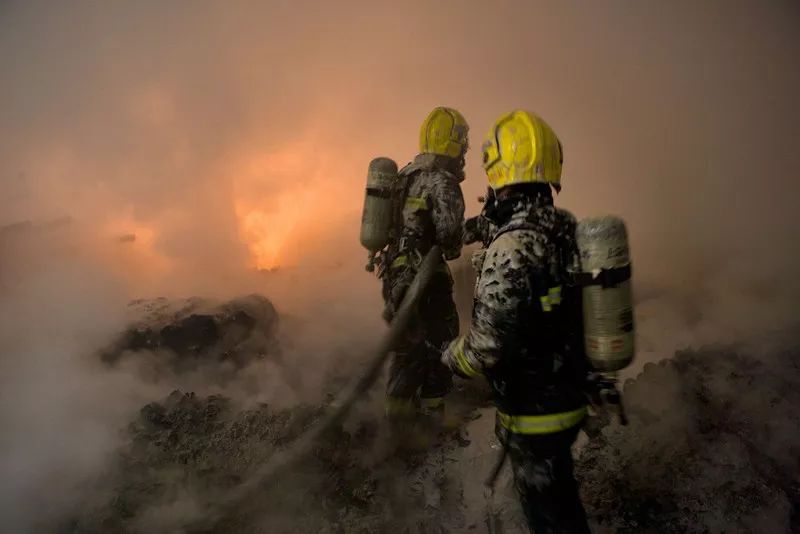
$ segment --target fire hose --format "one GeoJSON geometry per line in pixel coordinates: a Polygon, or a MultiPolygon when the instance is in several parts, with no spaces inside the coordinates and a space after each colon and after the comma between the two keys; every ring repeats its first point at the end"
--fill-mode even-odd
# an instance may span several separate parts
{"type": "Polygon", "coordinates": [[[332,403],[333,409],[320,421],[295,440],[289,448],[276,451],[267,462],[254,471],[250,477],[229,491],[223,499],[208,504],[201,522],[199,518],[186,528],[187,532],[201,532],[213,530],[215,524],[224,519],[236,505],[256,493],[271,480],[295,466],[313,451],[314,444],[329,431],[337,427],[346,417],[357,402],[363,398],[378,379],[391,350],[396,346],[412,320],[416,306],[442,259],[441,249],[434,245],[424,258],[417,273],[392,320],[388,330],[372,353],[373,355],[365,373],[338,399],[332,403]]]}

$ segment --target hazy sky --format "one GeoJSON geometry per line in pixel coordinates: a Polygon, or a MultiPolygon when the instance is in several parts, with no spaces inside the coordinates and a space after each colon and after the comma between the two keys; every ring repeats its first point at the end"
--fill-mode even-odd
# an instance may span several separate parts
{"type": "MultiPolygon", "coordinates": [[[[471,2],[210,2],[0,2],[0,181],[0,226],[27,220],[38,226],[66,217],[73,222],[34,253],[19,240],[0,239],[0,291],[20,299],[34,273],[52,275],[80,250],[82,260],[117,283],[114,294],[124,297],[209,295],[224,296],[257,290],[274,299],[283,311],[329,315],[358,329],[379,323],[380,297],[376,280],[362,270],[365,254],[357,242],[367,164],[376,155],[390,156],[403,165],[415,155],[420,122],[436,104],[460,108],[472,126],[464,192],[472,215],[487,184],[479,164],[481,140],[497,115],[521,106],[543,115],[561,137],[565,149],[564,188],[556,203],[582,216],[615,213],[627,220],[633,253],[640,361],[663,357],[684,344],[737,341],[793,323],[800,294],[797,201],[800,191],[800,68],[800,3],[716,1],[535,2],[525,1],[471,2]],[[284,273],[257,277],[254,268],[284,267],[284,273]]],[[[344,341],[357,331],[325,325],[344,341]]]]}
{"type": "MultiPolygon", "coordinates": [[[[315,309],[320,305],[363,311],[354,324],[377,316],[381,305],[376,281],[362,270],[365,254],[357,242],[367,164],[375,155],[391,156],[402,165],[416,154],[419,124],[434,105],[451,105],[461,110],[472,126],[464,190],[470,215],[480,208],[475,198],[486,190],[479,147],[494,118],[519,106],[542,114],[560,135],[565,149],[564,188],[556,203],[584,216],[615,212],[628,222],[634,262],[641,349],[662,356],[684,343],[739,340],[749,333],[793,321],[799,297],[796,202],[800,192],[800,68],[800,3],[789,1],[760,2],[712,1],[495,2],[491,8],[484,2],[241,2],[0,2],[0,181],[0,225],[29,220],[36,224],[70,216],[72,236],[100,267],[118,278],[127,297],[215,295],[260,291],[275,299],[281,308],[315,309]],[[291,266],[289,278],[253,276],[253,267],[291,266]],[[134,233],[137,241],[120,243],[119,236],[134,233]]],[[[9,260],[19,253],[0,242],[0,280],[6,288],[20,286],[32,265],[9,260]]],[[[43,254],[47,269],[60,265],[52,254],[43,254]]]]}
{"type": "Polygon", "coordinates": [[[357,227],[366,165],[374,155],[388,155],[405,164],[415,153],[419,123],[433,105],[457,106],[471,123],[472,146],[464,188],[471,212],[486,183],[479,165],[481,141],[495,116],[519,106],[544,115],[562,138],[565,148],[564,191],[558,202],[581,215],[615,212],[629,220],[636,259],[654,268],[667,257],[705,264],[709,249],[748,247],[744,241],[774,239],[797,231],[793,208],[798,191],[800,112],[795,100],[800,91],[799,5],[795,2],[550,2],[407,2],[146,2],[4,2],[0,3],[0,135],[1,223],[69,216],[121,233],[125,227],[149,229],[157,253],[180,262],[203,262],[207,271],[223,261],[239,268],[260,253],[264,264],[296,263],[310,251],[324,248],[326,257],[357,255],[357,227]]]}

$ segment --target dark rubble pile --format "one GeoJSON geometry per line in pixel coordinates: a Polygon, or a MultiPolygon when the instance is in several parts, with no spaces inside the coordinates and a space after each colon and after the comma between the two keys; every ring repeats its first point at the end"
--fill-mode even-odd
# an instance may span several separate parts
{"type": "Polygon", "coordinates": [[[193,298],[182,301],[171,301],[167,299],[141,300],[132,302],[129,307],[135,321],[101,356],[106,363],[113,364],[136,355],[149,355],[158,354],[160,364],[175,372],[180,372],[194,369],[203,364],[227,363],[238,369],[255,360],[265,358],[280,359],[280,351],[277,339],[278,314],[270,301],[261,295],[250,295],[221,303],[206,299],[193,298]]]}
{"type": "MultiPolygon", "coordinates": [[[[482,525],[471,516],[465,524],[463,483],[475,469],[454,439],[411,459],[391,456],[392,441],[375,411],[352,416],[345,427],[330,433],[294,471],[266,482],[255,498],[238,503],[220,519],[209,514],[209,508],[283,448],[291,447],[295,439],[325,414],[325,404],[279,409],[263,404],[244,408],[221,396],[202,397],[176,391],[163,401],[146,405],[127,429],[126,444],[112,461],[112,468],[86,492],[86,501],[64,531],[79,534],[116,532],[277,533],[480,532],[482,525]]],[[[756,357],[742,351],[715,348],[680,352],[673,359],[647,365],[638,377],[624,384],[630,426],[609,425],[583,448],[575,462],[583,498],[595,532],[633,533],[800,532],[800,353],[795,351],[756,357]]],[[[280,357],[276,339],[277,314],[264,297],[248,297],[219,305],[194,299],[177,306],[162,300],[135,303],[142,317],[104,357],[110,365],[139,354],[161,354],[173,371],[211,362],[232,362],[233,371],[255,358],[280,357]]],[[[476,382],[462,383],[450,400],[461,409],[464,421],[486,402],[486,393],[476,382]]],[[[473,441],[492,439],[482,431],[469,436],[473,441]]],[[[505,534],[521,532],[507,527],[505,534]]]]}
{"type": "Polygon", "coordinates": [[[647,365],[642,373],[624,386],[631,424],[627,427],[607,426],[600,438],[585,449],[576,463],[588,512],[598,525],[616,532],[700,533],[705,532],[800,532],[800,354],[791,351],[759,359],[726,349],[679,352],[674,359],[647,365]]]}
{"type": "MultiPolygon", "coordinates": [[[[111,469],[85,489],[87,497],[76,517],[66,523],[63,532],[81,533],[120,532],[221,532],[384,532],[406,523],[417,511],[408,509],[412,500],[396,493],[407,490],[406,478],[426,478],[431,469],[422,457],[385,462],[392,445],[381,422],[368,413],[351,417],[346,426],[329,433],[309,458],[288,475],[266,482],[257,500],[238,503],[224,517],[211,519],[209,509],[281,449],[291,447],[295,439],[326,412],[327,403],[278,409],[263,403],[245,408],[225,396],[205,396],[175,391],[167,399],[144,406],[125,432],[125,444],[111,460],[111,469]]],[[[293,369],[281,362],[277,336],[278,314],[266,298],[254,295],[221,303],[196,298],[178,302],[161,299],[132,302],[131,307],[137,319],[101,357],[109,366],[128,361],[147,362],[148,372],[164,383],[176,382],[179,374],[201,368],[206,376],[218,382],[222,374],[236,379],[240,369],[257,359],[270,358],[278,363],[282,380],[294,380],[293,369]]],[[[426,522],[426,517],[413,517],[415,522],[426,522]]]]}
{"type": "Polygon", "coordinates": [[[454,443],[435,447],[426,454],[392,456],[385,436],[379,433],[380,422],[367,419],[330,432],[297,467],[259,485],[259,490],[219,515],[213,506],[281,449],[292,446],[295,439],[323,416],[324,407],[299,406],[289,410],[272,410],[267,404],[241,411],[225,398],[214,396],[203,398],[175,391],[164,402],[147,404],[128,429],[129,443],[117,456],[113,470],[97,484],[78,516],[62,531],[77,534],[167,532],[183,532],[189,534],[256,533],[374,534],[384,532],[413,532],[421,534],[463,531],[459,510],[462,500],[457,481],[444,475],[444,456],[455,447],[454,443]],[[429,482],[448,494],[434,509],[426,505],[418,486],[429,482]]]}
{"type": "Polygon", "coordinates": [[[227,399],[217,396],[203,398],[175,391],[162,403],[146,404],[128,430],[130,442],[119,454],[113,471],[105,481],[105,497],[87,504],[71,531],[77,533],[174,531],[189,527],[202,532],[308,532],[341,521],[342,511],[350,513],[368,508],[373,482],[368,471],[358,467],[355,457],[371,444],[369,424],[363,424],[352,434],[342,431],[332,433],[290,478],[267,483],[257,502],[244,502],[232,513],[204,526],[204,509],[246,478],[278,449],[291,445],[292,441],[322,415],[322,409],[306,406],[276,411],[265,405],[240,411],[227,399]]]}

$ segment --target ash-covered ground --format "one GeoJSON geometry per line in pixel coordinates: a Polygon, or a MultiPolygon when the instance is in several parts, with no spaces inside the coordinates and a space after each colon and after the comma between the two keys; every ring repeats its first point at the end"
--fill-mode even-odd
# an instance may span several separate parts
{"type": "MultiPolygon", "coordinates": [[[[398,454],[381,419],[380,394],[366,400],[342,427],[326,436],[299,466],[259,483],[257,491],[221,510],[216,508],[277,451],[292,447],[297,437],[325,416],[343,377],[331,378],[325,402],[287,406],[245,403],[219,395],[197,395],[189,391],[165,391],[164,399],[144,405],[124,431],[125,444],[116,452],[107,471],[84,486],[81,504],[58,527],[64,533],[136,532],[373,533],[382,532],[525,532],[507,470],[501,475],[494,499],[489,499],[481,486],[499,452],[493,434],[493,417],[482,382],[459,382],[452,397],[450,423],[456,430],[437,437],[421,452],[398,454]]],[[[612,417],[592,439],[583,436],[576,447],[577,474],[595,532],[800,532],[800,351],[776,349],[764,355],[736,348],[715,347],[682,351],[672,359],[646,365],[640,375],[623,385],[630,423],[623,428],[612,417]]],[[[146,355],[148,372],[182,373],[203,371],[230,377],[259,359],[273,358],[288,376],[299,376],[289,362],[280,361],[277,313],[266,298],[252,296],[220,304],[194,301],[177,305],[161,301],[136,304],[147,312],[101,358],[110,366],[146,355]]]]}
{"type": "Polygon", "coordinates": [[[594,522],[615,532],[800,532],[800,352],[794,349],[759,356],[720,347],[678,352],[674,359],[646,365],[639,377],[626,383],[624,389],[631,418],[629,427],[607,426],[600,438],[583,449],[576,464],[583,483],[583,496],[594,522]]]}

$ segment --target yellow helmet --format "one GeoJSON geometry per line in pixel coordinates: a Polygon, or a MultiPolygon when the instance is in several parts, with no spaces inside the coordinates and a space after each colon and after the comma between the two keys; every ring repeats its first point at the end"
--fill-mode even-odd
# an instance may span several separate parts
{"type": "Polygon", "coordinates": [[[465,119],[457,110],[446,107],[436,107],[428,116],[423,123],[420,130],[420,152],[457,158],[463,155],[468,147],[468,125],[465,119]]]}
{"type": "Polygon", "coordinates": [[[511,185],[535,182],[549,183],[559,190],[563,159],[562,146],[555,133],[546,122],[536,115],[526,111],[516,110],[500,117],[489,132],[483,146],[483,166],[487,174],[490,186],[495,190],[511,185]]]}

